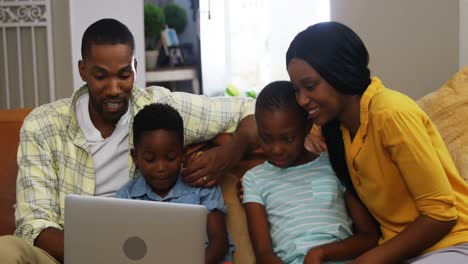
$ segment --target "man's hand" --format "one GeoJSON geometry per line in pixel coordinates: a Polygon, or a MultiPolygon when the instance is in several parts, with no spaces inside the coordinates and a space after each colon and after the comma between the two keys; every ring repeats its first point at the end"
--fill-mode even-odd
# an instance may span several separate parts
{"type": "Polygon", "coordinates": [[[249,115],[242,119],[235,133],[233,134],[232,139],[225,143],[202,152],[200,151],[191,158],[189,158],[185,169],[182,173],[185,182],[193,186],[213,187],[217,182],[221,176],[225,175],[229,169],[239,162],[244,154],[254,148],[258,142],[257,130],[255,121],[253,115],[249,115]]]}
{"type": "Polygon", "coordinates": [[[220,176],[225,174],[235,161],[229,156],[229,144],[219,146],[203,151],[198,151],[191,159],[190,157],[187,163],[187,167],[182,172],[185,182],[193,186],[213,187],[217,182],[220,176]]]}
{"type": "Polygon", "coordinates": [[[319,126],[313,125],[313,126],[310,131],[305,140],[304,147],[310,152],[316,154],[327,151],[327,147],[325,142],[325,138],[323,137],[321,129],[319,126]]]}

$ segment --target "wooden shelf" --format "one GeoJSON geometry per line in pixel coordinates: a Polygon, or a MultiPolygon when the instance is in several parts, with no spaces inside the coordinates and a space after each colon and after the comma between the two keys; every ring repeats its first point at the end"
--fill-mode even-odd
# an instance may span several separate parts
{"type": "Polygon", "coordinates": [[[197,72],[195,67],[173,67],[169,68],[159,68],[154,71],[146,71],[146,83],[157,82],[168,82],[185,81],[192,80],[192,89],[194,94],[200,94],[200,86],[198,77],[197,72]]]}

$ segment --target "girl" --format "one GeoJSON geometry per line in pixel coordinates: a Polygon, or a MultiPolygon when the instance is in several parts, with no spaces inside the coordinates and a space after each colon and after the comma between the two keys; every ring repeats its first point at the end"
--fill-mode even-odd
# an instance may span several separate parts
{"type": "Polygon", "coordinates": [[[243,177],[244,194],[243,201],[247,216],[249,231],[256,257],[257,263],[281,263],[296,264],[343,263],[358,256],[367,250],[377,245],[379,234],[378,229],[370,215],[360,201],[347,191],[336,177],[331,167],[326,154],[316,155],[309,152],[304,148],[304,139],[310,127],[307,121],[307,115],[296,102],[293,87],[289,81],[279,81],[268,84],[261,92],[256,100],[255,117],[262,148],[268,161],[248,171],[243,177]]]}

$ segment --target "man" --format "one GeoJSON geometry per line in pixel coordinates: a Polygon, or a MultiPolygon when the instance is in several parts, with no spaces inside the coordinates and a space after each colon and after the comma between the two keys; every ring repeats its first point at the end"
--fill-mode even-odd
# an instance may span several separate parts
{"type": "Polygon", "coordinates": [[[0,258],[9,258],[0,262],[17,263],[48,263],[63,262],[64,238],[64,198],[68,194],[111,196],[135,175],[135,166],[129,155],[129,149],[133,147],[131,125],[135,114],[145,105],[155,102],[170,104],[180,112],[184,120],[186,144],[210,139],[220,132],[232,132],[237,128],[232,142],[205,152],[190,165],[184,178],[187,183],[197,186],[213,186],[220,175],[239,160],[255,137],[253,133],[253,103],[245,98],[212,98],[184,93],[173,93],[161,87],[151,87],[143,90],[134,87],[137,62],[134,56],[134,37],[126,26],[115,19],[103,19],[94,23],[85,31],[82,41],[82,59],[78,64],[80,76],[87,83],[70,97],[36,108],[26,119],[21,130],[18,154],[19,170],[17,181],[16,236],[23,239],[8,236],[0,238],[0,258]]]}

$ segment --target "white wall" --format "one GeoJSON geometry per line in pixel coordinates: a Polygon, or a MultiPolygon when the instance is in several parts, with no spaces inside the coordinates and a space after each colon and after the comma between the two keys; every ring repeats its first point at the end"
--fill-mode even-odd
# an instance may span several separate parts
{"type": "MultiPolygon", "coordinates": [[[[468,0],[396,0],[386,1],[364,0],[330,0],[330,18],[348,25],[355,30],[365,43],[370,53],[370,67],[373,75],[379,76],[389,88],[401,91],[416,100],[437,89],[463,66],[468,66],[468,0]]],[[[208,95],[218,94],[222,92],[236,71],[229,62],[235,56],[248,56],[249,49],[241,45],[232,45],[233,39],[229,23],[245,23],[247,16],[238,15],[230,18],[227,8],[230,1],[235,2],[240,0],[221,0],[211,1],[212,20],[207,19],[207,0],[200,0],[201,12],[201,28],[202,68],[204,93],[208,95]],[[207,36],[207,28],[215,33],[207,36]],[[242,55],[234,55],[230,50],[240,53],[242,55]],[[219,16],[226,16],[224,20],[219,16]]],[[[321,1],[299,0],[282,1],[278,0],[268,0],[269,15],[268,22],[271,38],[265,46],[271,50],[271,56],[258,61],[259,68],[267,68],[269,72],[261,76],[262,80],[287,79],[284,63],[284,55],[289,43],[294,35],[306,26],[321,20],[322,13],[317,13],[318,9],[311,6],[321,1]]],[[[245,40],[246,43],[258,41],[250,38],[245,40]]]]}
{"type": "Polygon", "coordinates": [[[292,40],[299,32],[316,23],[330,20],[330,9],[329,0],[291,0],[287,1],[279,0],[271,1],[270,28],[270,40],[272,69],[271,70],[271,81],[278,80],[289,80],[289,76],[286,69],[286,53],[292,40]]]}
{"type": "Polygon", "coordinates": [[[459,49],[467,50],[466,45],[460,46],[459,30],[460,20],[459,1],[433,0],[389,0],[385,1],[365,0],[330,0],[331,20],[339,21],[353,28],[363,40],[367,47],[370,54],[370,66],[372,75],[379,76],[387,87],[400,91],[415,99],[419,98],[437,89],[454,74],[458,71],[460,58],[459,49]]]}
{"type": "Polygon", "coordinates": [[[220,90],[223,91],[226,86],[226,70],[226,39],[228,35],[225,30],[225,0],[218,0],[214,1],[204,0],[200,0],[200,15],[199,19],[200,23],[200,47],[202,70],[203,94],[208,95],[213,95],[218,94],[220,90]]]}
{"type": "Polygon", "coordinates": [[[133,34],[135,39],[135,53],[138,64],[136,82],[139,87],[146,87],[145,80],[145,64],[144,49],[143,0],[70,0],[70,24],[72,52],[73,74],[74,88],[77,89],[84,84],[79,75],[78,66],[78,62],[81,58],[81,42],[82,36],[87,27],[97,20],[104,18],[114,18],[125,24],[133,34]]]}
{"type": "Polygon", "coordinates": [[[460,0],[460,9],[459,13],[460,17],[459,36],[460,37],[459,42],[459,51],[460,55],[459,66],[460,69],[464,67],[468,66],[468,0],[460,0]]]}

